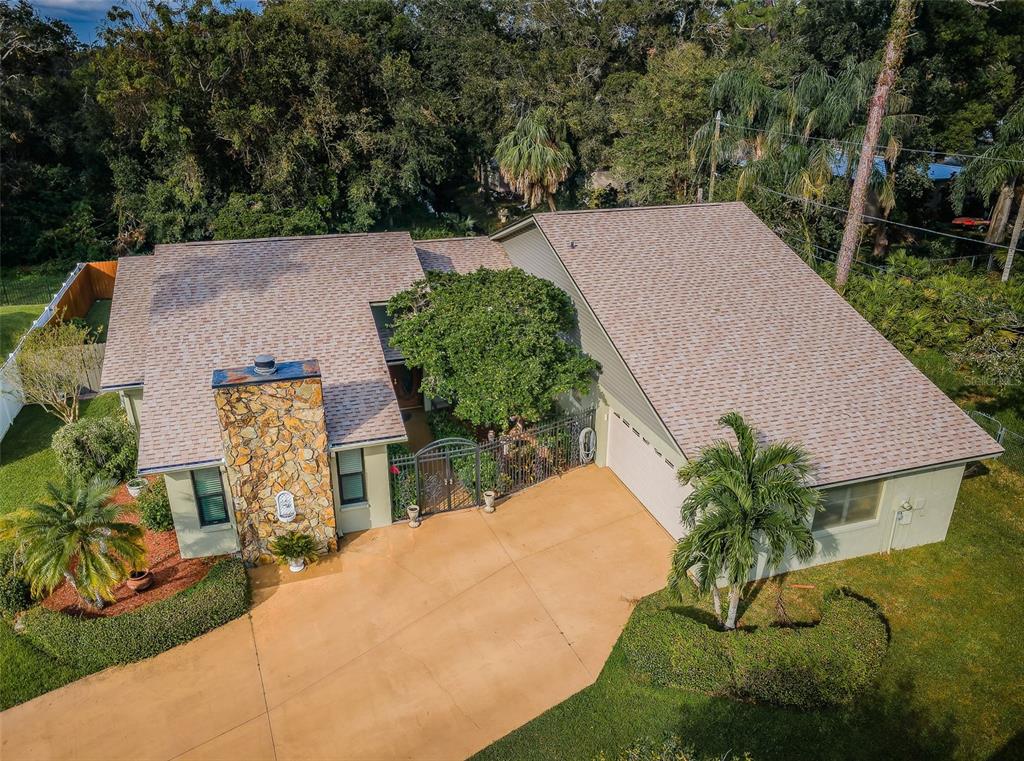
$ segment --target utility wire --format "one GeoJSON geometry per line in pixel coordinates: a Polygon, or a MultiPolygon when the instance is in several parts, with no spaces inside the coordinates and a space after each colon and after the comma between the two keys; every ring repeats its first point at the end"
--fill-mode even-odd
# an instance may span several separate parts
{"type": "MultiPolygon", "coordinates": [[[[862,219],[869,220],[884,224],[892,225],[909,229],[987,246],[1004,250],[1008,250],[1008,246],[1000,244],[952,234],[898,222],[865,214],[861,214],[862,219]]],[[[808,203],[831,210],[849,215],[849,210],[829,205],[810,199],[801,198],[767,188],[755,183],[755,187],[766,192],[801,203],[808,203]]]]}
{"type": "MultiPolygon", "coordinates": [[[[1024,164],[1024,160],[1015,159],[957,152],[934,151],[904,147],[900,147],[900,152],[907,152],[947,157],[952,156],[975,159],[1011,163],[1024,164]]],[[[723,121],[722,124],[740,129],[765,133],[774,133],[802,140],[814,140],[823,142],[844,144],[860,148],[862,144],[838,139],[817,137],[776,130],[769,130],[757,127],[733,124],[723,121]]],[[[885,147],[875,144],[873,147],[884,152],[885,147]]]]}

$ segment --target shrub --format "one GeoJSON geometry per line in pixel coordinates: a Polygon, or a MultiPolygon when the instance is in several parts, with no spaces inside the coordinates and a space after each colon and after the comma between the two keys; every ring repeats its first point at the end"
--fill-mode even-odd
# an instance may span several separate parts
{"type": "Polygon", "coordinates": [[[209,571],[206,577],[193,586],[164,599],[118,616],[92,619],[75,617],[37,606],[23,615],[24,635],[37,647],[60,661],[89,672],[150,657],[195,638],[244,614],[249,607],[250,595],[247,575],[242,561],[233,558],[219,561],[209,571]]]}
{"type": "Polygon", "coordinates": [[[622,645],[632,668],[655,684],[696,690],[701,692],[764,703],[809,708],[849,703],[874,680],[888,646],[888,632],[884,619],[872,604],[845,591],[838,591],[825,596],[820,623],[810,627],[762,627],[753,631],[721,632],[684,614],[670,603],[663,592],[645,599],[638,605],[623,634],[622,645]]]}
{"type": "Polygon", "coordinates": [[[467,438],[475,441],[475,435],[470,426],[455,417],[449,410],[442,409],[440,410],[432,410],[426,413],[427,421],[435,440],[450,438],[467,438]]]}
{"type": "Polygon", "coordinates": [[[8,571],[0,575],[0,613],[10,616],[27,609],[31,604],[31,597],[29,585],[26,581],[12,571],[8,571]]]}
{"type": "Polygon", "coordinates": [[[126,481],[135,473],[138,450],[136,432],[123,413],[96,418],[83,418],[65,425],[54,434],[52,444],[58,463],[68,477],[85,482],[97,474],[119,481],[126,481]]]}
{"type": "Polygon", "coordinates": [[[167,531],[174,528],[173,518],[168,497],[165,479],[161,476],[155,481],[150,483],[140,495],[136,505],[142,524],[151,531],[167,531]]]}
{"type": "Polygon", "coordinates": [[[308,563],[315,562],[317,558],[316,541],[312,535],[299,531],[291,531],[272,540],[269,544],[269,548],[272,554],[282,563],[301,559],[308,563]]]}

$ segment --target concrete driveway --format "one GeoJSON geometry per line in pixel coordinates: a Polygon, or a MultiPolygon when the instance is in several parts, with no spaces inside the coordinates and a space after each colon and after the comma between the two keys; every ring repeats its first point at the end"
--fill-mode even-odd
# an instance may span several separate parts
{"type": "Polygon", "coordinates": [[[148,661],[99,673],[0,714],[0,755],[5,759],[279,759],[459,759],[471,754],[595,681],[631,609],[632,601],[664,586],[672,540],[609,470],[591,466],[551,480],[507,500],[492,516],[475,509],[429,518],[416,531],[400,525],[347,537],[341,552],[300,575],[262,567],[253,573],[255,603],[250,615],[148,661]]]}

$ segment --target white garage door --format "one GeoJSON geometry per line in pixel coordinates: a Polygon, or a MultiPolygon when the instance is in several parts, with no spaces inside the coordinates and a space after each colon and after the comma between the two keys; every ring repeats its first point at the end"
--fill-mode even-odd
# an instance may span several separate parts
{"type": "Polygon", "coordinates": [[[607,463],[621,480],[675,539],[681,538],[685,532],[680,519],[680,507],[690,489],[679,484],[676,478],[676,468],[669,464],[661,454],[621,417],[616,412],[609,415],[609,430],[607,463]]]}

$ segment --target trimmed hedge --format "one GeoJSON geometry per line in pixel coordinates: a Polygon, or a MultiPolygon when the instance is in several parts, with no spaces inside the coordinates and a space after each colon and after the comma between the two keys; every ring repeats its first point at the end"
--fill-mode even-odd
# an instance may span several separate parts
{"type": "Polygon", "coordinates": [[[168,598],[117,616],[105,618],[78,618],[37,606],[22,615],[23,634],[37,647],[62,662],[86,673],[151,657],[203,634],[244,614],[249,609],[250,595],[247,575],[242,561],[234,558],[218,561],[209,571],[207,576],[193,586],[168,598]]]}
{"type": "Polygon", "coordinates": [[[623,648],[633,669],[655,685],[690,689],[709,694],[778,705],[811,708],[848,703],[874,681],[888,647],[888,627],[877,609],[870,603],[842,590],[826,595],[819,624],[807,627],[762,627],[752,631],[722,632],[677,611],[664,592],[648,597],[637,606],[622,636],[623,648]]]}

